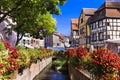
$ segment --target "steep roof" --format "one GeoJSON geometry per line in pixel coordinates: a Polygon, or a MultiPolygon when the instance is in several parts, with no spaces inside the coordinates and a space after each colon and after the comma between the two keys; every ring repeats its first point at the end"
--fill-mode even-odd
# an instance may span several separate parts
{"type": "Polygon", "coordinates": [[[105,2],[105,3],[101,5],[101,7],[96,11],[100,11],[101,9],[108,8],[120,8],[120,2],[105,2]]]}
{"type": "Polygon", "coordinates": [[[75,18],[71,19],[71,22],[74,23],[78,23],[78,18],[75,18]]]}
{"type": "Polygon", "coordinates": [[[114,17],[118,18],[119,17],[120,19],[120,9],[107,9],[106,12],[106,17],[114,17]]]}
{"type": "Polygon", "coordinates": [[[120,2],[106,2],[106,6],[105,4],[106,8],[109,8],[107,9],[106,10],[106,17],[120,17],[120,2]]]}
{"type": "Polygon", "coordinates": [[[94,15],[94,12],[98,9],[94,8],[83,8],[82,10],[85,15],[94,15]]]}
{"type": "Polygon", "coordinates": [[[78,18],[73,18],[75,19],[71,19],[71,29],[74,30],[78,30],[78,18]]]}
{"type": "Polygon", "coordinates": [[[100,19],[107,17],[116,18],[120,18],[120,2],[105,2],[99,9],[98,7],[98,11],[97,9],[95,13],[89,20],[89,22],[93,22],[100,19]]]}

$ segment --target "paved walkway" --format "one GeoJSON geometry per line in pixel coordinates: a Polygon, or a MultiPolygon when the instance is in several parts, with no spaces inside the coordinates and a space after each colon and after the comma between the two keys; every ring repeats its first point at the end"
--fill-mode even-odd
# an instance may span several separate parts
{"type": "Polygon", "coordinates": [[[51,64],[47,66],[49,67],[47,67],[32,80],[68,80],[68,79],[67,75],[65,75],[59,72],[55,71],[51,68],[51,64]]]}

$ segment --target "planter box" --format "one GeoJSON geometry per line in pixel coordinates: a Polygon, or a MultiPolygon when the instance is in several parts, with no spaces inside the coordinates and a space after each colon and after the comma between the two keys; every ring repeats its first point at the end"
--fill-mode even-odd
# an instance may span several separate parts
{"type": "Polygon", "coordinates": [[[23,74],[17,74],[16,79],[13,80],[33,80],[33,78],[43,70],[46,66],[52,62],[52,57],[48,57],[50,58],[43,59],[42,61],[38,60],[37,63],[32,63],[32,65],[30,66],[31,67],[23,70],[23,74]]]}
{"type": "Polygon", "coordinates": [[[94,80],[92,78],[92,74],[88,73],[87,71],[81,70],[76,69],[74,66],[68,63],[68,68],[70,79],[71,80],[94,80]]]}

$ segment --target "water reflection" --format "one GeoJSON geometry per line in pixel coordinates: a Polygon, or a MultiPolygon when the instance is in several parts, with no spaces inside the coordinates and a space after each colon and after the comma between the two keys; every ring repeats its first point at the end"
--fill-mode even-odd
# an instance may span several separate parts
{"type": "Polygon", "coordinates": [[[51,68],[51,65],[48,66],[48,67],[37,76],[36,77],[34,80],[68,80],[68,74],[64,74],[60,72],[56,71],[51,68]]]}
{"type": "Polygon", "coordinates": [[[51,72],[50,75],[51,75],[49,80],[67,80],[66,76],[60,73],[56,72],[51,72]]]}

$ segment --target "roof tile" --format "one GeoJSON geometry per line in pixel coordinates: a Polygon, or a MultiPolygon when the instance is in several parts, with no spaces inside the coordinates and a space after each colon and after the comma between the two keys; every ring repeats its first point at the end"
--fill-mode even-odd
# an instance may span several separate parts
{"type": "Polygon", "coordinates": [[[71,29],[74,30],[78,30],[78,19],[77,18],[75,19],[71,19],[71,29]]]}

